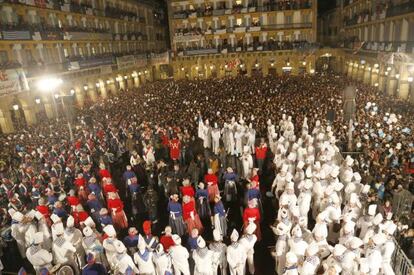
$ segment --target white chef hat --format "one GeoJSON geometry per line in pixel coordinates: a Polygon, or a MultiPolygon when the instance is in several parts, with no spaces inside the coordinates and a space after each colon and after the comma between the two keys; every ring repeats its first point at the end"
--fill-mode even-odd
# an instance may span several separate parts
{"type": "Polygon", "coordinates": [[[61,221],[60,217],[55,214],[52,214],[50,217],[53,223],[59,223],[57,222],[61,221]]]}
{"type": "Polygon", "coordinates": [[[290,251],[286,254],[286,266],[290,266],[296,264],[298,260],[298,259],[295,253],[294,253],[290,251]]]}
{"type": "Polygon", "coordinates": [[[54,224],[54,230],[56,235],[60,235],[64,234],[64,228],[62,223],[58,223],[54,224]]]}
{"type": "Polygon", "coordinates": [[[352,249],[356,249],[362,246],[363,245],[363,241],[359,238],[357,237],[353,237],[350,242],[349,244],[352,249]]]}
{"type": "Polygon", "coordinates": [[[93,229],[92,231],[91,227],[87,226],[83,229],[83,235],[84,233],[85,237],[88,237],[92,235],[93,233],[93,229]]]}
{"type": "Polygon", "coordinates": [[[370,206],[369,204],[368,211],[368,215],[373,216],[374,216],[376,212],[377,206],[376,204],[371,204],[370,206]]]}
{"type": "Polygon", "coordinates": [[[121,254],[126,252],[126,248],[122,241],[116,240],[114,241],[114,245],[116,252],[121,254]]]}
{"type": "Polygon", "coordinates": [[[176,245],[180,245],[181,243],[181,237],[179,235],[175,234],[173,234],[172,237],[173,240],[176,245]]]}
{"type": "Polygon", "coordinates": [[[213,235],[214,241],[218,241],[217,242],[222,240],[223,239],[222,237],[222,233],[221,235],[220,230],[216,229],[213,230],[213,235]]]}
{"type": "Polygon", "coordinates": [[[206,247],[206,243],[204,239],[200,236],[197,238],[197,246],[200,248],[204,248],[206,247]]]}
{"type": "Polygon", "coordinates": [[[144,239],[141,235],[140,233],[138,236],[138,241],[137,245],[138,249],[142,249],[146,248],[146,244],[147,245],[144,239]]]}
{"type": "Polygon", "coordinates": [[[42,232],[36,232],[33,237],[33,243],[36,244],[41,244],[43,241],[43,237],[44,237],[42,232]]]}
{"type": "Polygon", "coordinates": [[[374,225],[378,225],[383,221],[383,217],[381,213],[379,213],[374,217],[373,222],[374,225]]]}
{"type": "Polygon", "coordinates": [[[230,238],[232,242],[236,242],[238,240],[239,236],[239,234],[236,229],[233,229],[232,234],[231,232],[230,238]]]}
{"type": "Polygon", "coordinates": [[[334,248],[333,254],[336,256],[340,256],[343,255],[346,250],[346,247],[341,244],[336,244],[334,248]]]}
{"type": "Polygon", "coordinates": [[[110,237],[114,237],[116,236],[116,232],[114,227],[112,226],[114,225],[108,224],[110,225],[106,225],[103,229],[104,232],[110,237]]]}
{"type": "Polygon", "coordinates": [[[249,223],[247,227],[246,228],[246,233],[249,234],[253,234],[255,231],[257,227],[255,223],[249,223]]]}

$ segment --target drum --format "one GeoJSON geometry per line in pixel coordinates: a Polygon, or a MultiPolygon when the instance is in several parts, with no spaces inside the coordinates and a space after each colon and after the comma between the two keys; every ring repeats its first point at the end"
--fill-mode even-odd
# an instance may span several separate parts
{"type": "Polygon", "coordinates": [[[68,264],[57,264],[50,270],[50,274],[61,275],[75,275],[76,273],[74,267],[68,264]]]}

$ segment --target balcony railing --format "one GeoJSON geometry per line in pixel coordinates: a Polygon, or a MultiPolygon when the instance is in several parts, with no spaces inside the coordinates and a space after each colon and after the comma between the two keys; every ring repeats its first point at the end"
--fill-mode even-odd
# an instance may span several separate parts
{"type": "Polygon", "coordinates": [[[281,3],[269,3],[263,6],[253,6],[245,7],[241,5],[234,5],[233,8],[225,8],[225,7],[213,10],[209,9],[203,10],[204,9],[181,11],[175,12],[173,15],[173,19],[187,19],[190,15],[195,13],[197,17],[218,16],[234,14],[246,13],[251,12],[265,12],[280,11],[291,10],[308,9],[312,8],[312,1],[308,1],[300,2],[291,1],[291,4],[281,3]]]}
{"type": "Polygon", "coordinates": [[[386,14],[387,17],[392,17],[401,15],[414,12],[414,6],[411,0],[409,2],[402,4],[388,7],[386,14]]]}
{"type": "Polygon", "coordinates": [[[228,44],[222,44],[217,47],[199,47],[182,49],[178,49],[177,52],[178,56],[189,55],[215,54],[220,53],[245,52],[254,51],[271,51],[294,50],[304,50],[317,48],[320,46],[313,43],[309,43],[305,41],[286,42],[270,41],[266,41],[268,42],[263,42],[247,44],[237,44],[233,46],[228,44]]]}
{"type": "Polygon", "coordinates": [[[414,53],[414,41],[391,41],[393,42],[387,41],[371,41],[363,43],[356,41],[343,41],[343,47],[349,49],[355,50],[359,50],[375,52],[397,52],[410,53],[414,53]]]}
{"type": "Polygon", "coordinates": [[[312,28],[312,23],[292,23],[290,24],[275,24],[263,25],[262,28],[264,30],[272,30],[284,29],[288,29],[307,28],[312,28]]]}

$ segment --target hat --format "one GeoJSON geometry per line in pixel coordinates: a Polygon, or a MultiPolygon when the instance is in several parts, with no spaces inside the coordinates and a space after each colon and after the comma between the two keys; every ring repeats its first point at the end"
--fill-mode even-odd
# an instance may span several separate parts
{"type": "Polygon", "coordinates": [[[145,249],[147,244],[146,243],[144,239],[141,235],[140,233],[138,236],[138,243],[137,245],[138,249],[145,249]]]}
{"type": "Polygon", "coordinates": [[[319,246],[315,243],[311,243],[306,249],[307,254],[310,256],[316,255],[317,254],[319,250],[319,246]]]}
{"type": "Polygon", "coordinates": [[[295,253],[289,251],[286,255],[286,266],[290,266],[296,264],[298,260],[298,259],[295,253]]]}
{"type": "Polygon", "coordinates": [[[175,234],[171,236],[173,237],[172,238],[175,244],[176,245],[180,245],[181,243],[181,237],[179,235],[175,234]]]}
{"type": "Polygon", "coordinates": [[[247,234],[253,234],[255,231],[257,227],[255,223],[249,223],[245,230],[247,234]]]}
{"type": "Polygon", "coordinates": [[[52,214],[50,217],[53,223],[57,223],[61,221],[61,218],[55,214],[52,214]]]}
{"type": "Polygon", "coordinates": [[[340,256],[344,254],[343,253],[346,251],[346,247],[341,244],[336,244],[334,248],[333,254],[336,256],[340,256]]]}
{"type": "Polygon", "coordinates": [[[391,223],[390,221],[384,230],[388,235],[393,235],[397,227],[397,225],[392,222],[391,223]]]}
{"type": "Polygon", "coordinates": [[[230,238],[232,242],[237,242],[238,238],[239,238],[239,234],[236,229],[233,229],[232,234],[231,232],[230,238]]]}
{"type": "Polygon", "coordinates": [[[62,223],[58,223],[54,224],[54,230],[56,235],[60,235],[64,234],[64,228],[62,223]]]}
{"type": "Polygon", "coordinates": [[[44,218],[43,214],[41,212],[37,211],[35,213],[35,218],[39,221],[44,218]]]}
{"type": "Polygon", "coordinates": [[[118,240],[115,240],[114,243],[114,245],[116,252],[121,254],[126,252],[126,248],[124,244],[122,244],[124,243],[118,240]]]}
{"type": "Polygon", "coordinates": [[[368,215],[373,216],[375,215],[377,206],[376,204],[373,204],[369,205],[368,211],[368,215]]]}
{"type": "Polygon", "coordinates": [[[355,222],[351,221],[349,221],[345,223],[344,227],[344,231],[347,232],[353,232],[355,227],[355,222]]]}
{"type": "Polygon", "coordinates": [[[148,221],[144,221],[143,224],[143,230],[146,235],[152,234],[151,233],[151,225],[152,225],[151,221],[147,220],[148,221]]]}
{"type": "Polygon", "coordinates": [[[206,243],[204,239],[200,236],[197,238],[197,246],[200,248],[204,248],[206,247],[206,243]]]}
{"type": "Polygon", "coordinates": [[[67,219],[66,225],[69,229],[70,228],[74,227],[74,220],[73,216],[70,215],[67,219]]]}
{"type": "Polygon", "coordinates": [[[114,225],[108,224],[110,225],[106,225],[103,229],[104,232],[110,237],[114,237],[116,236],[116,232],[113,226],[114,225]]]}
{"type": "Polygon", "coordinates": [[[94,227],[95,227],[95,223],[91,217],[90,216],[83,222],[85,226],[94,227]]]}
{"type": "Polygon", "coordinates": [[[284,235],[288,233],[290,228],[285,223],[281,222],[279,222],[274,231],[275,231],[276,235],[280,235],[278,236],[284,235]]]}
{"type": "Polygon", "coordinates": [[[383,244],[386,240],[386,238],[384,234],[382,233],[379,233],[375,234],[372,238],[373,242],[377,245],[379,245],[383,244]]]}
{"type": "Polygon", "coordinates": [[[382,214],[380,213],[379,213],[374,217],[373,222],[374,225],[378,225],[382,222],[383,218],[382,214]]]}
{"type": "Polygon", "coordinates": [[[366,184],[367,185],[364,185],[361,191],[361,193],[366,194],[368,193],[370,189],[370,185],[366,184]]]}
{"type": "Polygon", "coordinates": [[[316,224],[313,230],[313,232],[316,238],[317,237],[326,238],[328,234],[328,230],[327,229],[326,224],[316,224]]]}
{"type": "Polygon", "coordinates": [[[301,160],[300,160],[297,165],[297,168],[302,169],[304,167],[305,163],[301,160]]]}
{"type": "Polygon", "coordinates": [[[360,247],[364,244],[362,240],[361,239],[357,237],[353,237],[350,242],[349,244],[352,249],[356,249],[360,247]]]}
{"type": "Polygon", "coordinates": [[[84,233],[85,237],[88,237],[92,235],[93,233],[93,229],[92,231],[91,227],[87,226],[83,229],[83,235],[84,233]]]}
{"type": "Polygon", "coordinates": [[[352,166],[354,162],[354,159],[348,155],[345,160],[345,162],[348,166],[352,166]]]}
{"type": "Polygon", "coordinates": [[[14,220],[18,222],[21,222],[23,220],[24,216],[21,212],[17,211],[13,213],[12,218],[14,220]]]}
{"type": "Polygon", "coordinates": [[[33,243],[36,244],[41,244],[43,241],[43,234],[42,232],[38,232],[34,234],[33,239],[33,243]]]}
{"type": "Polygon", "coordinates": [[[358,173],[360,172],[354,172],[353,175],[353,177],[356,182],[360,182],[362,178],[360,174],[358,173]]]}
{"type": "Polygon", "coordinates": [[[220,230],[216,229],[213,230],[213,235],[214,241],[216,241],[217,242],[222,240],[223,239],[222,237],[222,233],[221,235],[220,230]]]}

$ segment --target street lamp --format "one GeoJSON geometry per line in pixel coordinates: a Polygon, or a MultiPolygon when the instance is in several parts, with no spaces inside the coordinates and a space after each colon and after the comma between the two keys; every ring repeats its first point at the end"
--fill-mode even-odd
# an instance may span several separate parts
{"type": "Polygon", "coordinates": [[[13,110],[18,111],[19,107],[17,104],[15,104],[11,107],[13,107],[13,110]]]}
{"type": "Polygon", "coordinates": [[[306,61],[303,61],[302,64],[304,66],[306,66],[307,62],[306,64],[306,61]]]}
{"type": "Polygon", "coordinates": [[[36,104],[40,104],[41,102],[40,98],[36,98],[35,101],[36,104]]]}
{"type": "Polygon", "coordinates": [[[399,73],[398,75],[397,73],[395,76],[396,79],[399,79],[400,77],[399,73]]]}
{"type": "Polygon", "coordinates": [[[100,83],[98,81],[96,84],[97,89],[98,88],[100,87],[100,83]]]}
{"type": "Polygon", "coordinates": [[[70,93],[72,96],[75,94],[75,90],[73,89],[72,90],[71,88],[70,93]]]}
{"type": "Polygon", "coordinates": [[[412,83],[414,79],[411,75],[410,77],[407,78],[407,81],[410,83],[412,83]]]}
{"type": "Polygon", "coordinates": [[[89,86],[85,84],[83,88],[84,88],[85,91],[87,91],[89,87],[87,87],[89,86]]]}

